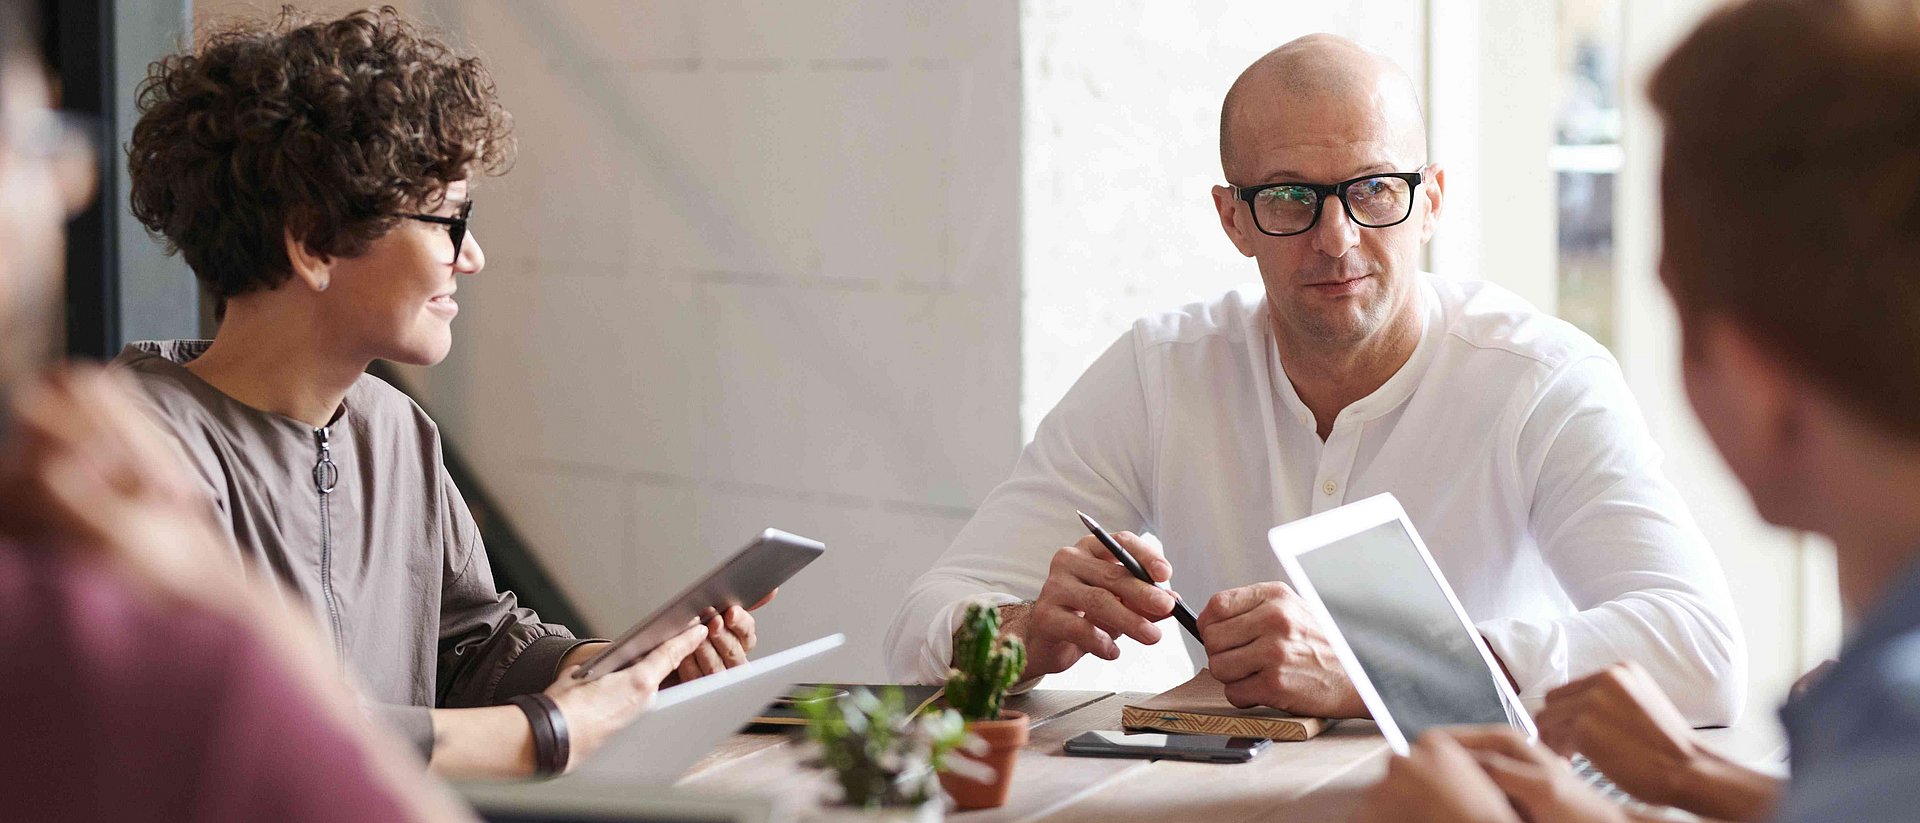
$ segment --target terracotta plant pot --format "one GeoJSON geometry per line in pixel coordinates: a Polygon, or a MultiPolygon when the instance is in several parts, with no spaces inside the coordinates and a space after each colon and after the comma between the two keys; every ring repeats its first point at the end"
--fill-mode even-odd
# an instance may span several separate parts
{"type": "Polygon", "coordinates": [[[993,778],[985,783],[949,772],[940,774],[940,782],[960,810],[1002,807],[1007,800],[1018,752],[1028,742],[1029,718],[1023,712],[1003,711],[999,719],[990,721],[969,721],[967,730],[986,743],[986,751],[979,756],[957,751],[953,755],[973,760],[992,770],[993,778]]]}

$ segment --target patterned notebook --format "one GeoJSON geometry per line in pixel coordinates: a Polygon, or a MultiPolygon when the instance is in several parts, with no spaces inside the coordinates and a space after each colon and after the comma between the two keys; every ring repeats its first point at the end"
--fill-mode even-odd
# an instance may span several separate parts
{"type": "Polygon", "coordinates": [[[1296,716],[1271,708],[1238,709],[1225,698],[1223,685],[1204,668],[1195,677],[1180,686],[1134,705],[1123,706],[1122,723],[1128,729],[1180,733],[1205,734],[1268,738],[1278,741],[1302,741],[1315,737],[1335,722],[1331,719],[1296,716]]]}

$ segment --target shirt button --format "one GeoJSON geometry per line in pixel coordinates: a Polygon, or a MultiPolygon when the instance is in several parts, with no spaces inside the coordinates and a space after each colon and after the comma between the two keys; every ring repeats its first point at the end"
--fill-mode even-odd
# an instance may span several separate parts
{"type": "Polygon", "coordinates": [[[1328,495],[1333,495],[1337,489],[1337,485],[1334,481],[1329,479],[1324,482],[1322,486],[1323,492],[1328,495]]]}

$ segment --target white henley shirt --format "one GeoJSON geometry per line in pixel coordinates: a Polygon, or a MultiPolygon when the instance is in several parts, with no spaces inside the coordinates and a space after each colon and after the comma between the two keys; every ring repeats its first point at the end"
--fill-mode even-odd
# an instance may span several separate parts
{"type": "Polygon", "coordinates": [[[1053,553],[1085,536],[1073,512],[1082,508],[1110,529],[1153,533],[1163,541],[1177,588],[1197,610],[1218,590],[1285,578],[1265,539],[1270,527],[1385,491],[1399,498],[1468,613],[1529,698],[1624,658],[1641,663],[1696,726],[1731,723],[1744,703],[1746,652],[1723,572],[1681,498],[1660,470],[1661,456],[1610,352],[1586,335],[1495,285],[1420,275],[1424,330],[1411,359],[1379,389],[1340,412],[1325,442],[1280,364],[1259,286],[1140,320],[1097,360],[1042,422],[1009,479],[993,490],[938,563],[912,586],[887,635],[887,658],[894,677],[913,683],[944,679],[954,627],[969,602],[1012,603],[1038,596],[1053,553]]]}

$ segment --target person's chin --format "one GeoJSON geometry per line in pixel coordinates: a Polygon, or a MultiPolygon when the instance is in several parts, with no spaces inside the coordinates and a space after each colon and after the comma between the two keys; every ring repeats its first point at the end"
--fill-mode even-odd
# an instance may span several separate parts
{"type": "Polygon", "coordinates": [[[452,342],[450,328],[443,325],[440,329],[426,331],[396,347],[385,359],[404,365],[423,366],[433,366],[444,360],[450,352],[452,342]]]}

